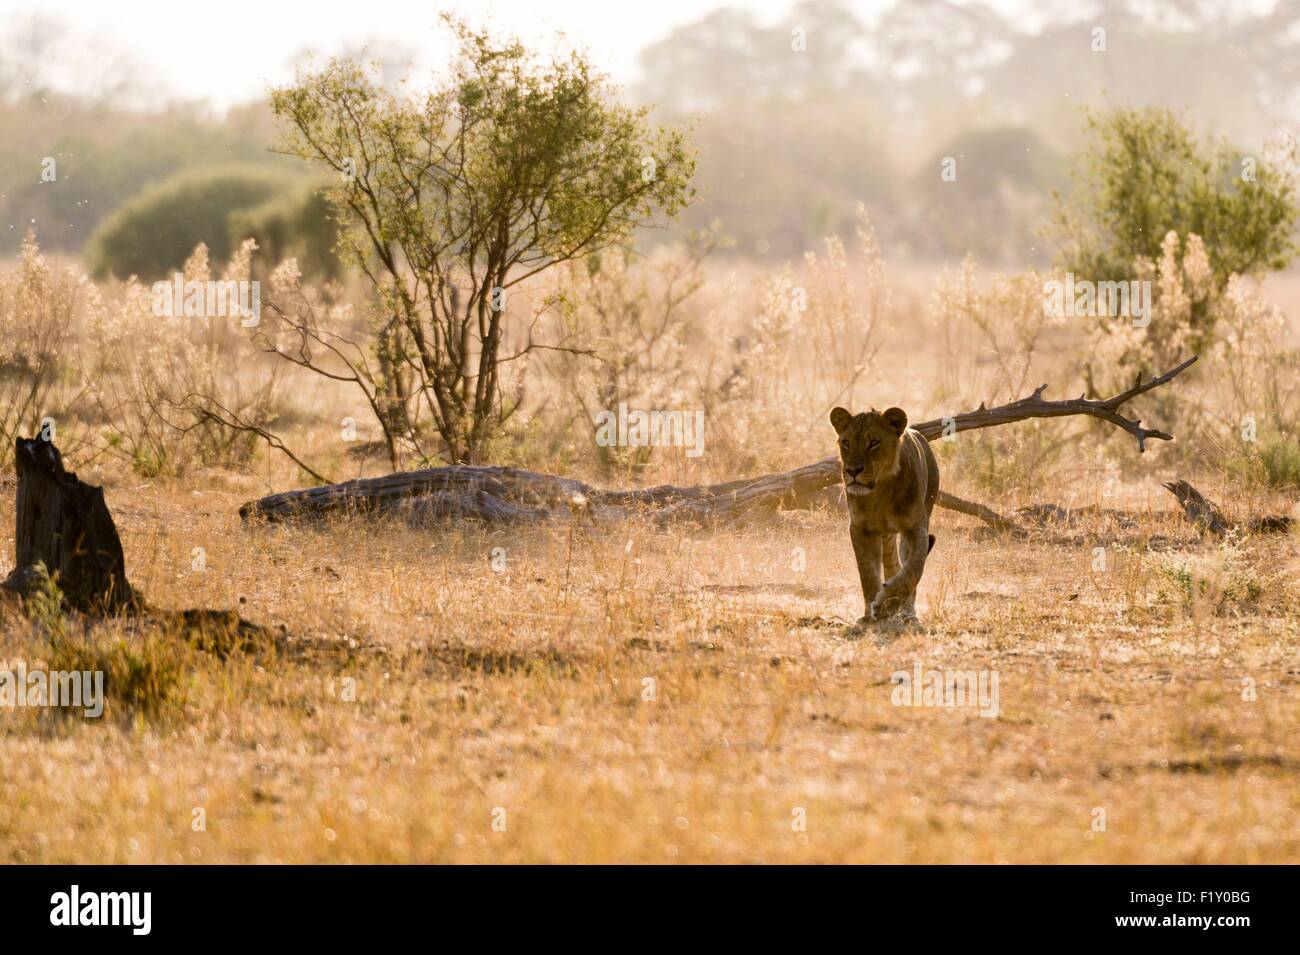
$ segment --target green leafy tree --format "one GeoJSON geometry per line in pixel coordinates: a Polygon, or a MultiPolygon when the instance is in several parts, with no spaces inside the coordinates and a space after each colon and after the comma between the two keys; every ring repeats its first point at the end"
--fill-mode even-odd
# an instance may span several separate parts
{"type": "MultiPolygon", "coordinates": [[[[1296,252],[1297,153],[1295,140],[1274,144],[1256,154],[1244,154],[1221,139],[1204,142],[1167,109],[1117,109],[1086,115],[1085,137],[1090,145],[1077,172],[1079,179],[1072,204],[1059,206],[1056,227],[1061,266],[1082,279],[1096,282],[1134,280],[1151,282],[1150,312],[1145,326],[1121,320],[1092,324],[1084,375],[1091,392],[1104,393],[1130,383],[1137,374],[1163,372],[1190,354],[1208,355],[1221,336],[1223,319],[1234,312],[1230,282],[1233,276],[1251,277],[1286,267],[1296,252]]],[[[1175,425],[1188,410],[1168,394],[1151,397],[1161,420],[1175,425]]]]}
{"type": "Polygon", "coordinates": [[[1231,274],[1252,275],[1285,267],[1296,253],[1296,142],[1272,146],[1262,155],[1246,155],[1220,140],[1205,145],[1170,110],[1149,108],[1086,113],[1084,138],[1090,145],[1076,174],[1080,179],[1073,203],[1059,205],[1055,231],[1063,266],[1093,280],[1136,278],[1138,256],[1153,262],[1160,258],[1165,237],[1171,230],[1182,237],[1199,235],[1207,250],[1216,290],[1223,290],[1231,274]]]}
{"type": "MultiPolygon", "coordinates": [[[[379,83],[376,76],[349,59],[338,59],[272,93],[272,109],[281,123],[283,151],[315,163],[334,178],[328,194],[345,228],[339,243],[344,258],[357,266],[371,285],[375,341],[374,407],[394,458],[399,444],[428,457],[422,445],[430,426],[441,442],[440,452],[451,461],[474,461],[520,402],[502,389],[502,365],[536,347],[530,342],[508,356],[502,350],[510,289],[558,263],[581,258],[623,241],[639,226],[676,213],[692,198],[693,155],[679,130],[651,126],[647,110],[624,106],[580,52],[542,63],[516,41],[501,43],[448,17],[461,53],[446,79],[426,94],[398,96],[379,83]]],[[[313,365],[302,347],[290,358],[313,365]]]]}

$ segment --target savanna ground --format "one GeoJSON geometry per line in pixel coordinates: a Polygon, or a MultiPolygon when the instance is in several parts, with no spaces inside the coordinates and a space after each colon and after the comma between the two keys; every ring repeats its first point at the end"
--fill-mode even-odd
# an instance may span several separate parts
{"type": "MultiPolygon", "coordinates": [[[[1293,862],[1300,848],[1296,686],[1300,674],[1294,541],[1255,539],[1230,552],[1197,542],[1155,495],[1133,494],[1130,504],[1154,511],[1096,573],[1090,546],[991,539],[965,519],[944,514],[922,592],[923,631],[850,633],[861,599],[841,518],[807,513],[759,530],[665,531],[635,525],[594,532],[423,530],[345,522],[324,530],[241,527],[234,513],[244,491],[224,485],[168,489],[146,486],[110,490],[136,582],[161,605],[239,606],[244,615],[319,639],[294,655],[220,660],[175,646],[164,634],[122,634],[162,669],[161,711],[97,722],[24,713],[6,716],[0,822],[4,859],[23,862],[361,862],[366,861],[1293,862]],[[999,713],[892,706],[891,673],[925,667],[999,672],[999,713]],[[1232,592],[1192,596],[1141,538],[1158,532],[1188,541],[1180,553],[1232,592]],[[190,571],[193,542],[207,546],[207,571],[190,571]],[[506,570],[491,569],[492,548],[506,548],[506,570]],[[363,646],[348,653],[333,642],[348,636],[363,646]],[[193,831],[195,809],[204,810],[206,831],[193,831]]],[[[42,638],[11,616],[4,655],[39,659],[42,638]]],[[[106,645],[120,636],[111,628],[92,638],[106,645]]]]}
{"type": "MultiPolygon", "coordinates": [[[[1158,483],[1186,476],[1235,516],[1291,512],[1295,497],[1158,446],[1139,458],[1128,436],[1064,422],[1043,433],[1071,437],[1046,469],[1015,441],[1031,424],[999,428],[1031,479],[971,481],[981,459],[941,451],[946,486],[1006,510],[1041,501],[1122,509],[1138,516],[1128,527],[1103,516],[1013,539],[949,511],[936,511],[934,550],[918,595],[922,630],[849,629],[863,609],[844,518],[836,512],[796,512],[740,527],[658,527],[649,522],[500,529],[344,519],[321,526],[242,525],[241,502],[306,482],[284,459],[266,452],[248,469],[197,468],[179,476],[144,476],[105,457],[80,470],[105,486],[133,583],[160,607],[231,607],[288,635],[282,651],[212,656],[171,633],[5,605],[0,659],[49,662],[94,659],[115,675],[104,720],[20,710],[0,713],[0,860],[19,862],[1293,862],[1300,858],[1300,554],[1294,534],[1202,539],[1158,483]],[[891,676],[915,667],[997,672],[1000,712],[893,706],[891,676]],[[1102,467],[1092,449],[1104,442],[1114,460],[1102,467]]],[[[933,349],[933,370],[887,369],[857,388],[858,401],[907,403],[917,420],[948,408],[930,395],[955,352],[903,308],[875,328],[885,356],[907,347],[933,349]]],[[[833,452],[830,425],[809,424],[788,466],[833,452]]],[[[778,466],[736,457],[687,474],[694,480],[733,477],[778,466]]],[[[299,446],[323,455],[335,428],[303,426],[299,446]]],[[[1063,369],[1079,355],[1075,339],[1037,350],[1063,369]]],[[[13,483],[0,492],[0,510],[12,540],[13,483]]],[[[983,397],[953,389],[947,400],[971,408],[983,397]]],[[[680,450],[658,473],[680,479],[680,450]]]]}

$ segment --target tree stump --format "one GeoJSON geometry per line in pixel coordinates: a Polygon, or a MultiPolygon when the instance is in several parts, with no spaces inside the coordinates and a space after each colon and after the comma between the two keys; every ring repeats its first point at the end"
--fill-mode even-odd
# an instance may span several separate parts
{"type": "Polygon", "coordinates": [[[14,446],[17,477],[16,518],[16,568],[0,586],[24,596],[43,583],[46,575],[55,581],[70,606],[83,612],[102,614],[140,608],[142,601],[127,580],[122,545],[101,489],[83,482],[65,468],[56,445],[43,439],[17,439],[14,446]]]}
{"type": "Polygon", "coordinates": [[[53,580],[68,608],[95,617],[122,614],[147,620],[191,641],[196,648],[221,655],[285,646],[278,636],[230,611],[205,609],[167,610],[149,606],[143,596],[127,580],[122,545],[101,488],[84,483],[64,467],[60,453],[53,443],[40,439],[16,439],[16,569],[0,584],[0,588],[26,598],[53,580]]]}

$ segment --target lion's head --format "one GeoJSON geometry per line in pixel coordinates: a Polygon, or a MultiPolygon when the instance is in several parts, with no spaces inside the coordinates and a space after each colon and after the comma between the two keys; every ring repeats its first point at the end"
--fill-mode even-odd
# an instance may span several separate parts
{"type": "Polygon", "coordinates": [[[830,414],[830,421],[839,436],[839,449],[846,492],[851,495],[865,495],[874,490],[877,482],[896,471],[900,441],[907,426],[907,415],[901,408],[893,407],[883,412],[871,411],[853,415],[842,407],[835,407],[830,414]]]}

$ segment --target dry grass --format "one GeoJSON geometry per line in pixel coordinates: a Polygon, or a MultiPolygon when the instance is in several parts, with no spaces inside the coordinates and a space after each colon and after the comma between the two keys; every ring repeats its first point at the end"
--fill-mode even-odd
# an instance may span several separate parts
{"type": "MultiPolygon", "coordinates": [[[[174,705],[146,715],[120,706],[99,722],[9,711],[0,725],[0,861],[32,862],[1282,862],[1300,859],[1300,626],[1296,540],[1255,538],[1233,552],[1195,541],[1158,499],[1129,489],[1123,504],[1153,511],[1140,528],[1109,539],[1105,572],[1091,569],[1102,527],[1080,529],[1078,540],[994,541],[965,519],[943,512],[920,600],[925,632],[848,633],[861,608],[846,531],[836,516],[806,513],[752,530],[454,530],[342,523],[326,529],[240,527],[235,507],[263,487],[251,478],[229,476],[162,486],[125,480],[108,488],[134,580],[160,606],[236,606],[256,621],[280,624],[321,651],[222,661],[140,632],[124,639],[182,669],[174,705]],[[890,674],[922,666],[998,671],[1001,713],[892,706],[890,674]],[[1176,556],[1144,547],[1152,533],[1184,541],[1176,556]],[[192,547],[205,547],[207,571],[191,571],[192,547]],[[506,548],[506,571],[493,572],[491,548],[506,548]],[[329,649],[340,636],[358,641],[355,651],[329,649]],[[1243,700],[1243,677],[1256,681],[1256,700],[1243,700]],[[1191,563],[1185,581],[1171,568],[1176,557],[1191,563]],[[1092,831],[1096,808],[1105,809],[1106,831],[1092,831]],[[205,811],[206,831],[194,831],[195,809],[205,811]]],[[[10,610],[0,658],[41,659],[45,637],[10,610]]],[[[110,642],[122,634],[106,624],[95,639],[110,642]]],[[[0,511],[12,514],[12,488],[0,500],[0,511]]]]}
{"type": "MultiPolygon", "coordinates": [[[[306,483],[284,458],[264,452],[243,473],[212,469],[147,480],[111,454],[70,462],[106,489],[134,584],[161,608],[236,608],[248,619],[286,628],[286,652],[216,658],[169,634],[112,622],[93,625],[0,605],[0,661],[99,661],[117,675],[103,720],[0,709],[0,862],[1294,862],[1300,860],[1300,540],[1260,536],[1226,547],[1197,539],[1157,480],[1186,477],[1237,515],[1291,512],[1295,495],[1229,479],[1195,439],[1137,456],[1128,439],[1067,423],[958,436],[960,455],[941,447],[946,487],[1006,511],[1036,501],[1124,508],[1143,515],[1134,527],[1088,524],[1023,540],[996,537],[952,512],[936,512],[937,543],[919,593],[924,631],[850,631],[862,604],[843,517],[805,512],[749,528],[424,528],[347,521],[320,528],[241,526],[236,508],[249,498],[306,483]],[[921,667],[997,672],[1000,710],[894,707],[892,674],[921,667]],[[493,549],[505,548],[505,571],[493,569],[493,549]]],[[[928,312],[915,276],[880,323],[878,360],[821,387],[853,405],[899,403],[920,420],[1019,392],[1011,372],[1054,383],[1048,397],[1076,388],[1081,329],[1055,329],[1032,356],[1016,353],[1014,321],[965,342],[959,315],[928,312]],[[908,369],[897,356],[930,349],[932,363],[908,369]],[[1001,338],[1024,370],[999,364],[1001,338]]],[[[600,483],[720,480],[797,464],[831,452],[829,427],[804,388],[821,373],[816,362],[776,340],[771,351],[791,380],[741,422],[710,407],[709,453],[697,460],[662,452],[645,472],[600,475],[590,448],[557,452],[544,421],[506,463],[568,471],[600,483]],[[791,393],[805,403],[776,408],[791,393]]],[[[304,458],[338,479],[386,469],[341,441],[337,421],[364,414],[354,394],[299,375],[288,382],[295,403],[276,428],[304,458]]],[[[12,540],[13,485],[0,488],[0,525],[12,540]]],[[[742,302],[721,311],[739,322],[753,311],[742,302]]],[[[1208,393],[1189,376],[1178,397],[1208,393]]],[[[1212,383],[1217,369],[1207,355],[1197,372],[1212,383]]],[[[833,325],[858,319],[810,310],[833,325]]]]}

